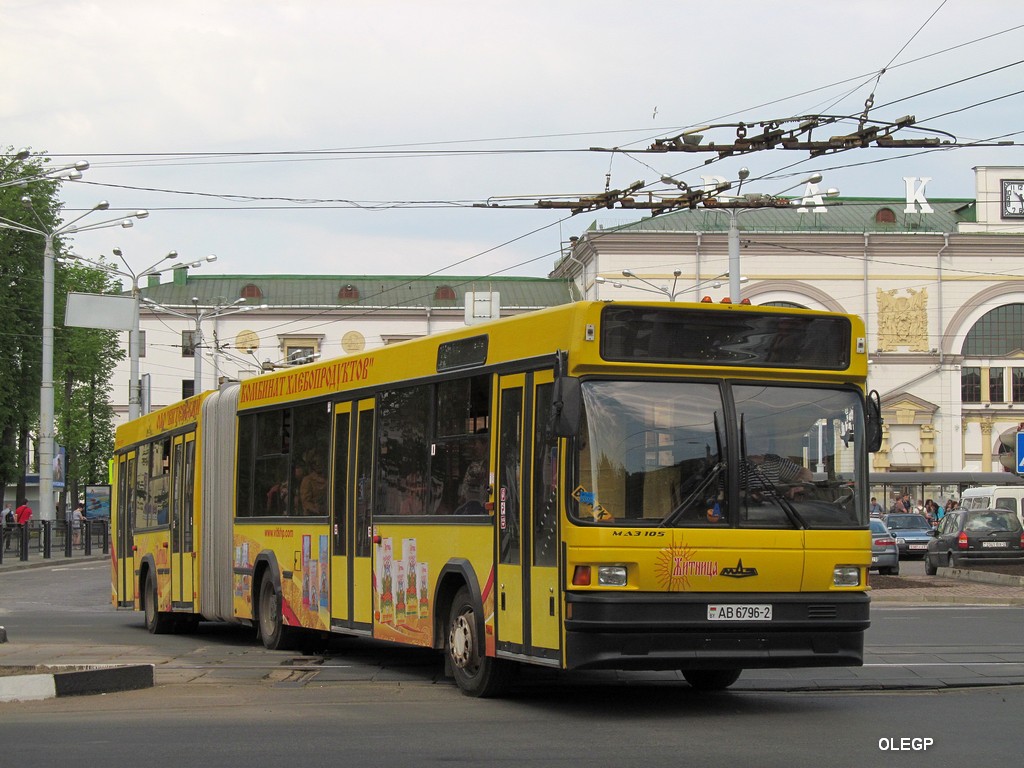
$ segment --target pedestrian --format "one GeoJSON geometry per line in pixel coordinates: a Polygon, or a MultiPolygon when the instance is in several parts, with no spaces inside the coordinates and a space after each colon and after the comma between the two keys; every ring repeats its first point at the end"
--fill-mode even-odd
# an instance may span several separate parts
{"type": "Polygon", "coordinates": [[[9,551],[11,538],[16,521],[15,514],[11,507],[10,502],[6,502],[3,509],[2,513],[0,513],[0,532],[2,532],[3,544],[5,551],[9,551]]]}
{"type": "Polygon", "coordinates": [[[19,505],[15,510],[15,521],[19,528],[20,541],[23,547],[28,535],[28,523],[32,516],[33,512],[26,499],[21,499],[19,505]]]}
{"type": "Polygon", "coordinates": [[[73,544],[76,548],[80,546],[81,540],[81,530],[84,518],[84,505],[80,501],[72,512],[72,520],[73,544]]]}
{"type": "Polygon", "coordinates": [[[879,503],[876,497],[871,497],[871,501],[869,509],[869,513],[871,517],[875,517],[879,518],[883,515],[884,511],[883,507],[879,503]]]}

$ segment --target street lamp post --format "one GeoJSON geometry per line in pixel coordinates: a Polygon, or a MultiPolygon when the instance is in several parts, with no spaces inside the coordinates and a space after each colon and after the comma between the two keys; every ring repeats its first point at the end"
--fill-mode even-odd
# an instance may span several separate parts
{"type": "MultiPolygon", "coordinates": [[[[790,207],[792,199],[776,196],[803,184],[818,184],[822,179],[821,173],[814,173],[808,178],[776,195],[753,193],[747,194],[725,201],[718,201],[715,197],[704,201],[704,209],[726,214],[729,219],[727,238],[730,285],[730,298],[733,303],[740,303],[740,243],[738,219],[741,214],[767,207],[790,207]]],[[[828,197],[833,197],[839,195],[839,190],[832,188],[821,194],[828,197]]],[[[744,168],[739,171],[740,185],[749,175],[749,171],[744,168]]]]}
{"type": "Polygon", "coordinates": [[[38,223],[38,228],[0,217],[0,228],[44,236],[42,357],[40,401],[39,456],[40,520],[54,520],[53,493],[54,411],[53,374],[53,326],[55,271],[54,239],[60,236],[116,226],[127,228],[133,226],[133,218],[142,219],[148,217],[148,211],[140,210],[126,218],[122,217],[81,226],[77,223],[94,211],[106,211],[109,207],[109,203],[102,201],[78,217],[51,230],[33,208],[29,196],[21,198],[23,205],[30,210],[38,223]]]}
{"type": "Polygon", "coordinates": [[[204,338],[201,324],[206,320],[249,311],[259,308],[255,305],[242,305],[246,298],[239,298],[230,303],[199,307],[199,297],[192,297],[192,302],[194,310],[191,314],[158,303],[148,298],[141,300],[151,309],[173,315],[194,322],[195,327],[193,339],[194,351],[194,393],[198,394],[203,391],[202,384],[202,349],[204,345],[204,338]]]}

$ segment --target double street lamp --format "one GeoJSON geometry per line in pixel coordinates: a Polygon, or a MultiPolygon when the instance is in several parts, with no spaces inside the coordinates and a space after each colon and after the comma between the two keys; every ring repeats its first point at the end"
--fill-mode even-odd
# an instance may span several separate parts
{"type": "MultiPolygon", "coordinates": [[[[710,285],[715,288],[719,288],[722,284],[721,279],[727,277],[731,273],[723,273],[713,278],[702,280],[692,286],[677,289],[678,280],[682,273],[679,269],[673,270],[673,282],[671,288],[667,286],[659,286],[628,269],[624,269],[621,274],[627,278],[633,279],[645,284],[644,286],[632,285],[633,289],[651,293],[656,293],[664,296],[672,303],[687,290],[697,290],[706,285],[710,285]]],[[[597,276],[593,280],[600,285],[610,282],[602,276],[597,276]]],[[[622,282],[611,282],[612,287],[619,288],[624,287],[622,282]]],[[[739,278],[739,283],[746,283],[749,278],[743,276],[739,278]]]]}
{"type": "Polygon", "coordinates": [[[107,211],[110,203],[102,201],[77,217],[56,227],[50,228],[33,207],[30,197],[24,196],[21,203],[35,216],[38,227],[0,217],[0,228],[44,236],[42,359],[40,402],[40,425],[38,438],[39,468],[40,520],[55,520],[53,493],[54,414],[53,368],[53,327],[55,275],[54,239],[61,236],[117,226],[130,229],[134,220],[148,217],[148,211],[141,210],[127,216],[81,225],[77,222],[96,211],[107,211]]]}
{"type": "MultiPolygon", "coordinates": [[[[188,313],[158,303],[148,298],[143,298],[142,302],[150,309],[169,314],[194,322],[193,344],[194,366],[194,393],[198,394],[203,391],[202,382],[202,351],[205,345],[202,327],[202,323],[206,320],[254,310],[262,307],[255,305],[242,305],[246,298],[239,298],[229,303],[220,303],[210,306],[200,306],[198,297],[192,297],[192,301],[194,312],[188,313]]],[[[206,259],[211,260],[217,258],[211,256],[206,259]]]]}

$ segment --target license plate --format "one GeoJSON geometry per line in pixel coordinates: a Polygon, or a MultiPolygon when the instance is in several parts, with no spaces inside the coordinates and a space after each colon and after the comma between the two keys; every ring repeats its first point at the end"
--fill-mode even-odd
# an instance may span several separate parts
{"type": "Polygon", "coordinates": [[[876,555],[872,555],[872,563],[877,563],[879,559],[880,558],[876,555]]]}
{"type": "Polygon", "coordinates": [[[772,604],[734,604],[718,605],[708,604],[707,617],[709,621],[772,621],[772,604]]]}
{"type": "Polygon", "coordinates": [[[1005,541],[982,541],[982,548],[1006,548],[1009,544],[1005,541]]]}
{"type": "Polygon", "coordinates": [[[927,550],[927,544],[910,544],[909,547],[910,550],[927,550]]]}

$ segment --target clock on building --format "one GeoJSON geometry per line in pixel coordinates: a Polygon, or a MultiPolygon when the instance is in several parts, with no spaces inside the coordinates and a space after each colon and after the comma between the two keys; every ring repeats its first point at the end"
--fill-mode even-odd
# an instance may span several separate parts
{"type": "Polygon", "coordinates": [[[1011,180],[1005,179],[1001,181],[1001,214],[1003,218],[1024,218],[1024,180],[1011,180]]]}

